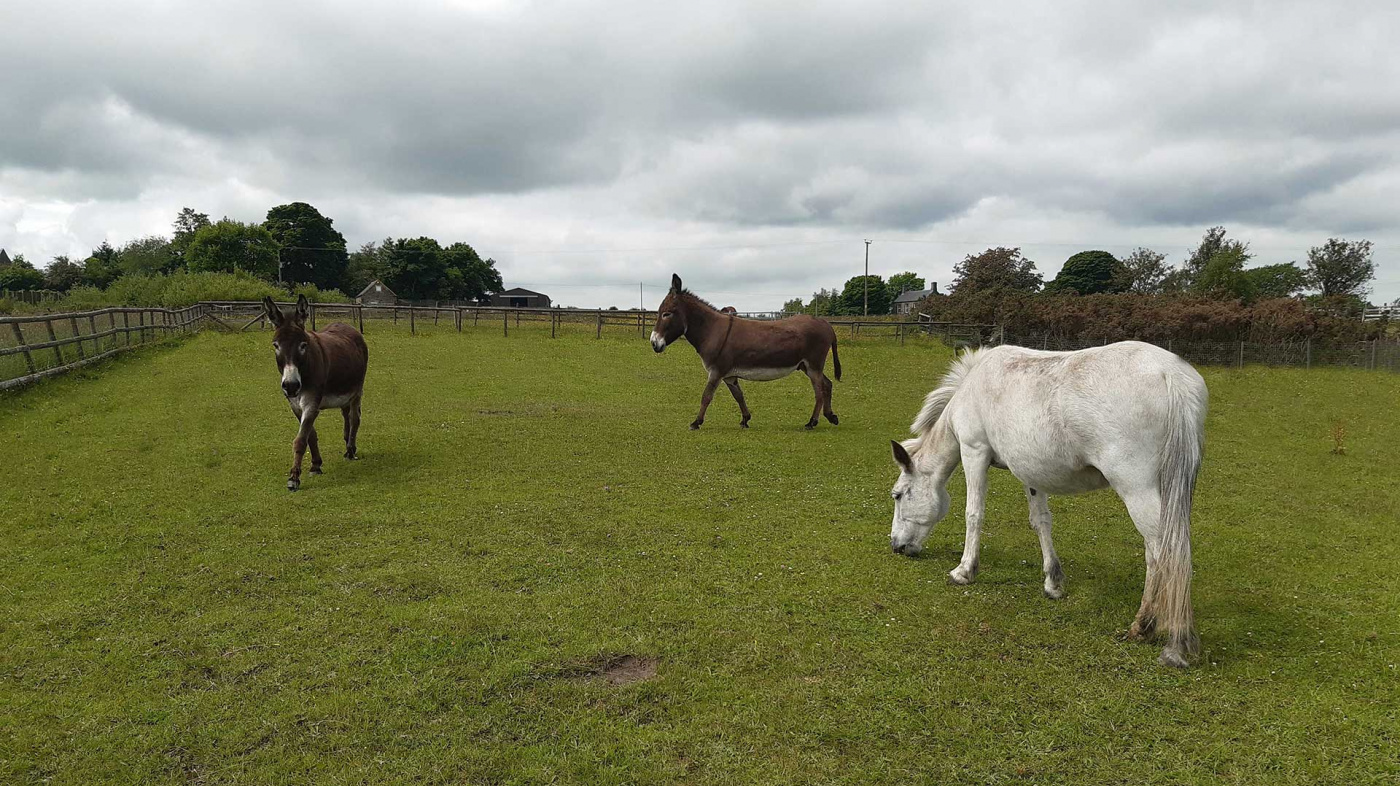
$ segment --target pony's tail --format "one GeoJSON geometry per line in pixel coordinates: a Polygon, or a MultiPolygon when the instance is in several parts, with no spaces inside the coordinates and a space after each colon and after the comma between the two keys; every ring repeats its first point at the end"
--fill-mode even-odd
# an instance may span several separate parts
{"type": "Polygon", "coordinates": [[[1199,653],[1199,640],[1195,631],[1190,589],[1192,574],[1190,534],[1190,518],[1194,488],[1203,453],[1203,426],[1207,402],[1204,385],[1192,370],[1190,379],[1167,374],[1168,428],[1159,481],[1161,504],[1152,600],[1159,631],[1167,637],[1159,662],[1167,666],[1184,667],[1199,653]]]}
{"type": "Polygon", "coordinates": [[[838,352],[837,354],[837,343],[833,330],[833,334],[831,346],[834,374],[836,380],[840,382],[842,374],[838,352]]]}

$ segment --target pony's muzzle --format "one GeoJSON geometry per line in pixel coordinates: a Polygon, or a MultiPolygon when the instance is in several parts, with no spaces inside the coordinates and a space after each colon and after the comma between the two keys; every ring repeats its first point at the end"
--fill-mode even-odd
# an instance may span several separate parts
{"type": "Polygon", "coordinates": [[[922,550],[921,546],[911,543],[898,543],[892,537],[891,542],[891,547],[893,552],[900,555],[913,557],[918,555],[922,550]]]}

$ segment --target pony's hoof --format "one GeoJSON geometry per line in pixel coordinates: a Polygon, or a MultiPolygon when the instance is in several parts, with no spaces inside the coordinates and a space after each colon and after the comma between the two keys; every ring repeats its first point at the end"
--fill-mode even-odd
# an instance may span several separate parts
{"type": "Polygon", "coordinates": [[[1163,650],[1158,659],[1159,665],[1172,668],[1181,669],[1188,669],[1190,664],[1183,655],[1183,654],[1171,648],[1168,648],[1163,650]]]}
{"type": "Polygon", "coordinates": [[[1048,586],[1043,588],[1043,592],[1046,597],[1053,600],[1059,600],[1064,598],[1066,593],[1062,587],[1052,587],[1048,586]]]}
{"type": "Polygon", "coordinates": [[[1137,642],[1147,642],[1153,638],[1155,626],[1152,624],[1144,624],[1139,621],[1135,621],[1123,635],[1126,640],[1137,642]]]}
{"type": "Polygon", "coordinates": [[[308,471],[313,475],[319,475],[323,474],[322,469],[318,466],[314,466],[308,471]]]}
{"type": "Polygon", "coordinates": [[[949,572],[950,581],[955,584],[964,586],[972,584],[975,578],[975,572],[971,571],[967,571],[960,567],[949,572]]]}

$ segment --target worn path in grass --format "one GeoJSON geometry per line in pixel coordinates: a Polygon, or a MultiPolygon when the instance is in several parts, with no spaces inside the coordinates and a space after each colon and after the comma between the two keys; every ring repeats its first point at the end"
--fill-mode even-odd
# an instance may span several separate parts
{"type": "Polygon", "coordinates": [[[1393,783],[1400,773],[1399,377],[1346,371],[1212,371],[1208,453],[1195,515],[1196,604],[1205,653],[1198,668],[1182,673],[1155,666],[1156,648],[1118,641],[1141,595],[1141,541],[1111,493],[1051,500],[1070,596],[1059,603],[1041,597],[1038,551],[1019,488],[1007,473],[993,473],[982,574],[974,587],[946,583],[962,543],[961,476],[953,478],[954,511],[917,560],[888,553],[890,451],[949,359],[942,347],[842,338],[841,426],[802,431],[812,400],[805,378],[747,386],[754,428],[739,430],[737,408],[722,390],[702,431],[688,432],[704,377],[693,351],[681,344],[656,357],[643,339],[515,330],[508,339],[486,329],[418,335],[373,329],[359,463],[339,460],[337,413],[322,421],[328,468],[293,495],[283,489],[294,423],[279,395],[267,334],[203,335],[0,399],[0,782],[18,782],[985,783],[1393,783]],[[1331,454],[1333,421],[1346,423],[1346,456],[1331,454]]]}

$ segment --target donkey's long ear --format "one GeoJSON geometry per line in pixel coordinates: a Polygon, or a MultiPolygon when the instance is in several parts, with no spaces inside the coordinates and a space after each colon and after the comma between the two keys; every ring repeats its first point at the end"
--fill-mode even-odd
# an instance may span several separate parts
{"type": "Polygon", "coordinates": [[[275,326],[280,326],[284,317],[282,311],[271,298],[270,296],[265,296],[262,303],[265,315],[270,322],[275,326]]]}
{"type": "Polygon", "coordinates": [[[679,276],[673,273],[671,284],[671,291],[675,293],[680,293],[682,290],[682,282],[679,276]]]}
{"type": "Polygon", "coordinates": [[[298,323],[304,324],[308,319],[310,311],[310,305],[305,295],[301,293],[298,297],[296,305],[295,318],[298,323]]]}
{"type": "Polygon", "coordinates": [[[891,440],[891,443],[894,459],[906,472],[913,473],[914,469],[912,458],[904,446],[899,441],[891,440]]]}

